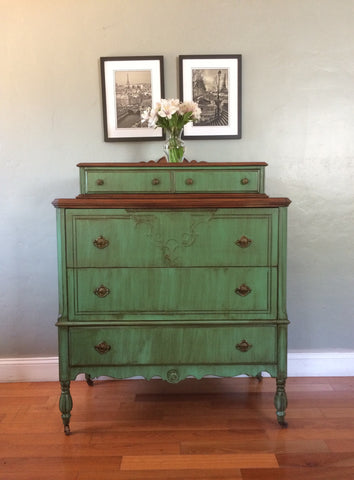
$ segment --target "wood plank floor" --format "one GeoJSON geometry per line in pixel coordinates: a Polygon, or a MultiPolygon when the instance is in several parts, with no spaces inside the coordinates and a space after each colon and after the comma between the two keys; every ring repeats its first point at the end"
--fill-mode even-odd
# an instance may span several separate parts
{"type": "Polygon", "coordinates": [[[280,428],[276,421],[273,405],[274,379],[264,378],[262,382],[249,378],[188,380],[175,385],[158,380],[99,381],[91,388],[84,382],[72,382],[71,388],[74,404],[71,421],[71,436],[64,436],[58,405],[60,391],[58,383],[20,383],[0,384],[0,480],[7,480],[195,480],[199,479],[230,480],[354,480],[354,377],[340,378],[289,378],[287,384],[289,404],[287,416],[289,424],[287,429],[280,428]]]}

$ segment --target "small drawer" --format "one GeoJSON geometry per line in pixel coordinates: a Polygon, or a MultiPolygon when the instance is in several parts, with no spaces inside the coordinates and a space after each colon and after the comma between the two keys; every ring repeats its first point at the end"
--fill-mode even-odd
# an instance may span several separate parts
{"type": "Polygon", "coordinates": [[[264,165],[256,164],[246,164],[240,165],[230,163],[230,166],[220,165],[216,163],[210,163],[203,166],[169,164],[162,166],[145,167],[130,166],[126,164],[118,165],[118,164],[99,166],[99,164],[80,164],[80,194],[135,193],[200,193],[204,192],[217,193],[264,193],[264,165]]]}
{"type": "Polygon", "coordinates": [[[258,169],[241,170],[229,169],[218,169],[212,170],[208,169],[200,170],[193,170],[194,169],[175,171],[175,188],[177,193],[199,193],[203,192],[218,193],[261,193],[260,170],[258,169]]]}
{"type": "Polygon", "coordinates": [[[69,342],[71,366],[118,365],[158,365],[169,364],[178,365],[201,364],[251,364],[255,363],[270,364],[276,362],[276,327],[272,325],[266,325],[261,327],[190,327],[170,326],[130,327],[74,327],[70,329],[69,342]]]}
{"type": "Polygon", "coordinates": [[[132,169],[119,170],[106,168],[104,169],[90,169],[85,171],[84,180],[84,190],[82,193],[96,194],[103,193],[168,193],[171,189],[171,176],[169,171],[158,169],[149,169],[147,168],[138,170],[132,169]]]}

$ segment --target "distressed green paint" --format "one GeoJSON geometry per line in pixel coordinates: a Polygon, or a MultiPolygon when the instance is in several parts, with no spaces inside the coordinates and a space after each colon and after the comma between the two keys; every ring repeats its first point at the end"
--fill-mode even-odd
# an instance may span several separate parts
{"type": "Polygon", "coordinates": [[[282,207],[279,210],[279,247],[278,251],[279,259],[279,278],[278,301],[278,315],[279,319],[287,319],[286,299],[287,283],[287,209],[282,207]]]}
{"type": "Polygon", "coordinates": [[[264,193],[264,166],[244,166],[233,167],[221,166],[214,167],[208,166],[183,166],[163,168],[159,167],[131,167],[114,165],[114,167],[107,166],[103,167],[92,167],[84,166],[80,167],[80,193],[166,193],[170,192],[185,193],[200,193],[204,192],[217,193],[227,192],[231,193],[264,193]],[[246,178],[248,183],[241,183],[246,178]],[[191,178],[192,182],[185,182],[191,178]],[[96,180],[100,180],[99,185],[96,180]]]}
{"type": "Polygon", "coordinates": [[[163,169],[157,169],[150,173],[150,171],[133,169],[125,169],[122,171],[113,170],[109,168],[105,168],[94,172],[88,171],[85,180],[85,191],[89,193],[111,193],[115,192],[126,193],[126,192],[133,193],[137,192],[142,193],[168,193],[171,189],[171,180],[170,173],[163,169]],[[103,183],[99,186],[96,181],[100,179],[103,183]]]}
{"type": "Polygon", "coordinates": [[[157,315],[163,315],[178,321],[178,314],[186,315],[193,314],[203,318],[207,315],[223,316],[226,312],[229,318],[243,318],[276,319],[277,309],[276,295],[277,277],[277,269],[264,267],[232,268],[114,268],[104,269],[92,268],[68,269],[70,318],[80,320],[115,318],[116,314],[124,315],[124,319],[129,319],[131,314],[136,319],[157,315]],[[240,296],[235,290],[245,283],[252,291],[245,296],[240,296]],[[101,286],[105,287],[110,291],[103,299],[93,292],[101,286]]]}
{"type": "Polygon", "coordinates": [[[244,193],[242,208],[131,209],[117,208],[57,208],[59,280],[59,374],[62,390],[59,404],[66,433],[68,433],[72,406],[69,382],[81,372],[94,378],[103,375],[122,378],[140,375],[147,379],[158,376],[173,384],[190,375],[199,378],[208,375],[231,376],[242,374],[255,376],[264,370],[277,379],[274,400],[278,422],[285,425],[287,358],[286,270],[286,229],[287,211],[285,207],[247,208],[247,194],[264,193],[264,166],[182,166],[174,167],[88,166],[80,166],[80,193],[101,193],[109,197],[109,193],[185,192],[213,194],[223,192],[244,193]],[[245,249],[236,242],[243,236],[249,240],[245,249]],[[94,243],[98,238],[105,242],[105,248],[99,248],[94,243]],[[102,298],[95,293],[106,288],[107,295],[102,298]],[[246,352],[239,347],[246,344],[246,352]],[[239,295],[246,288],[246,295],[239,295]],[[240,182],[247,177],[249,182],[240,182]]]}
{"type": "MultiPolygon", "coordinates": [[[[131,365],[127,366],[121,365],[112,365],[80,366],[70,368],[70,375],[72,379],[85,370],[93,379],[102,376],[107,376],[119,379],[129,378],[138,375],[148,380],[154,377],[160,377],[164,380],[168,381],[168,372],[172,370],[177,370],[179,375],[179,381],[191,376],[200,379],[208,375],[224,377],[233,377],[239,375],[247,375],[255,377],[262,372],[267,372],[273,377],[277,377],[277,364],[259,363],[255,364],[250,364],[234,363],[230,365],[219,364],[219,365],[206,364],[190,365],[177,365],[173,364],[155,365],[131,365]]],[[[235,391],[237,391],[237,379],[235,379],[235,391]]],[[[234,407],[237,408],[237,400],[234,407]]],[[[269,402],[270,407],[272,402],[269,402]]]]}
{"type": "Polygon", "coordinates": [[[70,381],[64,380],[66,381],[60,381],[61,387],[61,394],[59,402],[59,408],[62,414],[61,416],[62,418],[65,433],[68,434],[70,433],[70,429],[69,424],[71,416],[71,412],[73,405],[72,398],[70,392],[70,381]]]}
{"type": "Polygon", "coordinates": [[[68,304],[67,299],[67,262],[66,251],[67,253],[66,244],[66,237],[65,233],[66,229],[65,210],[59,208],[56,212],[57,236],[57,248],[58,270],[58,288],[59,310],[59,319],[66,320],[67,318],[67,308],[68,304]]]}
{"type": "Polygon", "coordinates": [[[192,192],[196,193],[209,192],[217,193],[222,192],[231,192],[236,193],[241,192],[254,193],[259,192],[260,188],[259,179],[259,170],[251,170],[239,171],[224,169],[213,170],[192,170],[184,171],[180,170],[175,172],[175,186],[176,192],[183,193],[188,193],[192,192]],[[247,183],[243,184],[242,180],[247,178],[247,183]]]}
{"type": "Polygon", "coordinates": [[[69,328],[66,326],[61,326],[58,329],[59,356],[59,380],[64,381],[69,380],[70,359],[69,358],[69,328]]]}
{"type": "Polygon", "coordinates": [[[276,341],[276,328],[273,324],[264,326],[224,327],[162,327],[158,326],[150,327],[125,327],[115,328],[103,327],[99,328],[93,327],[83,329],[79,327],[70,329],[71,366],[120,365],[163,365],[168,364],[181,365],[206,364],[215,365],[239,363],[246,364],[275,363],[277,358],[276,341]],[[106,342],[111,348],[107,353],[102,354],[97,352],[94,347],[102,342],[106,342]],[[235,347],[246,338],[251,346],[247,352],[242,352],[235,347]]]}
{"type": "Polygon", "coordinates": [[[278,209],[244,209],[192,210],[183,212],[179,211],[130,211],[114,209],[108,210],[68,210],[66,214],[67,221],[68,267],[148,267],[211,266],[276,266],[278,262],[278,209]],[[109,243],[107,247],[102,249],[95,248],[94,241],[102,235],[109,243]],[[237,242],[243,235],[251,240],[249,247],[244,248],[237,246],[237,242]]]}
{"type": "Polygon", "coordinates": [[[277,351],[278,357],[278,377],[285,379],[287,376],[287,355],[284,355],[284,352],[287,352],[287,324],[278,324],[277,330],[278,330],[277,334],[278,338],[278,353],[277,351]]]}

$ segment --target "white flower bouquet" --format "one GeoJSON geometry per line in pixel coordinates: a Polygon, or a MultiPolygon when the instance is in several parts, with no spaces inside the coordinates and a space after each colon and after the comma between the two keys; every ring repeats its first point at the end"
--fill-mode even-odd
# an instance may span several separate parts
{"type": "Polygon", "coordinates": [[[199,121],[201,115],[201,111],[197,103],[190,101],[182,102],[178,99],[161,99],[155,106],[144,111],[141,117],[142,123],[148,123],[148,127],[161,127],[171,134],[164,148],[165,153],[169,161],[174,163],[183,161],[184,155],[184,143],[181,139],[182,128],[189,122],[199,121]]]}
{"type": "Polygon", "coordinates": [[[161,99],[161,101],[157,103],[154,108],[149,108],[142,113],[142,123],[148,122],[148,126],[154,128],[158,126],[163,128],[170,132],[177,132],[179,133],[186,124],[191,121],[197,121],[200,119],[201,111],[197,103],[190,101],[182,102],[178,99],[161,99]]]}

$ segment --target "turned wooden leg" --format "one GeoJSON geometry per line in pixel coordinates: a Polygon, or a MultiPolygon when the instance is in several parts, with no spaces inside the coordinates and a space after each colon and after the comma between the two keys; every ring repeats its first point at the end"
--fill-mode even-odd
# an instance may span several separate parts
{"type": "Polygon", "coordinates": [[[286,379],[278,378],[277,377],[276,382],[277,387],[274,399],[274,404],[276,409],[277,419],[279,424],[283,427],[287,427],[287,423],[285,420],[285,411],[287,407],[287,398],[285,389],[285,385],[286,379]]]}
{"type": "Polygon", "coordinates": [[[61,415],[64,427],[64,431],[66,435],[70,435],[70,429],[69,425],[71,414],[73,404],[72,399],[70,392],[70,381],[61,381],[61,396],[59,402],[59,408],[62,414],[61,415]]]}

